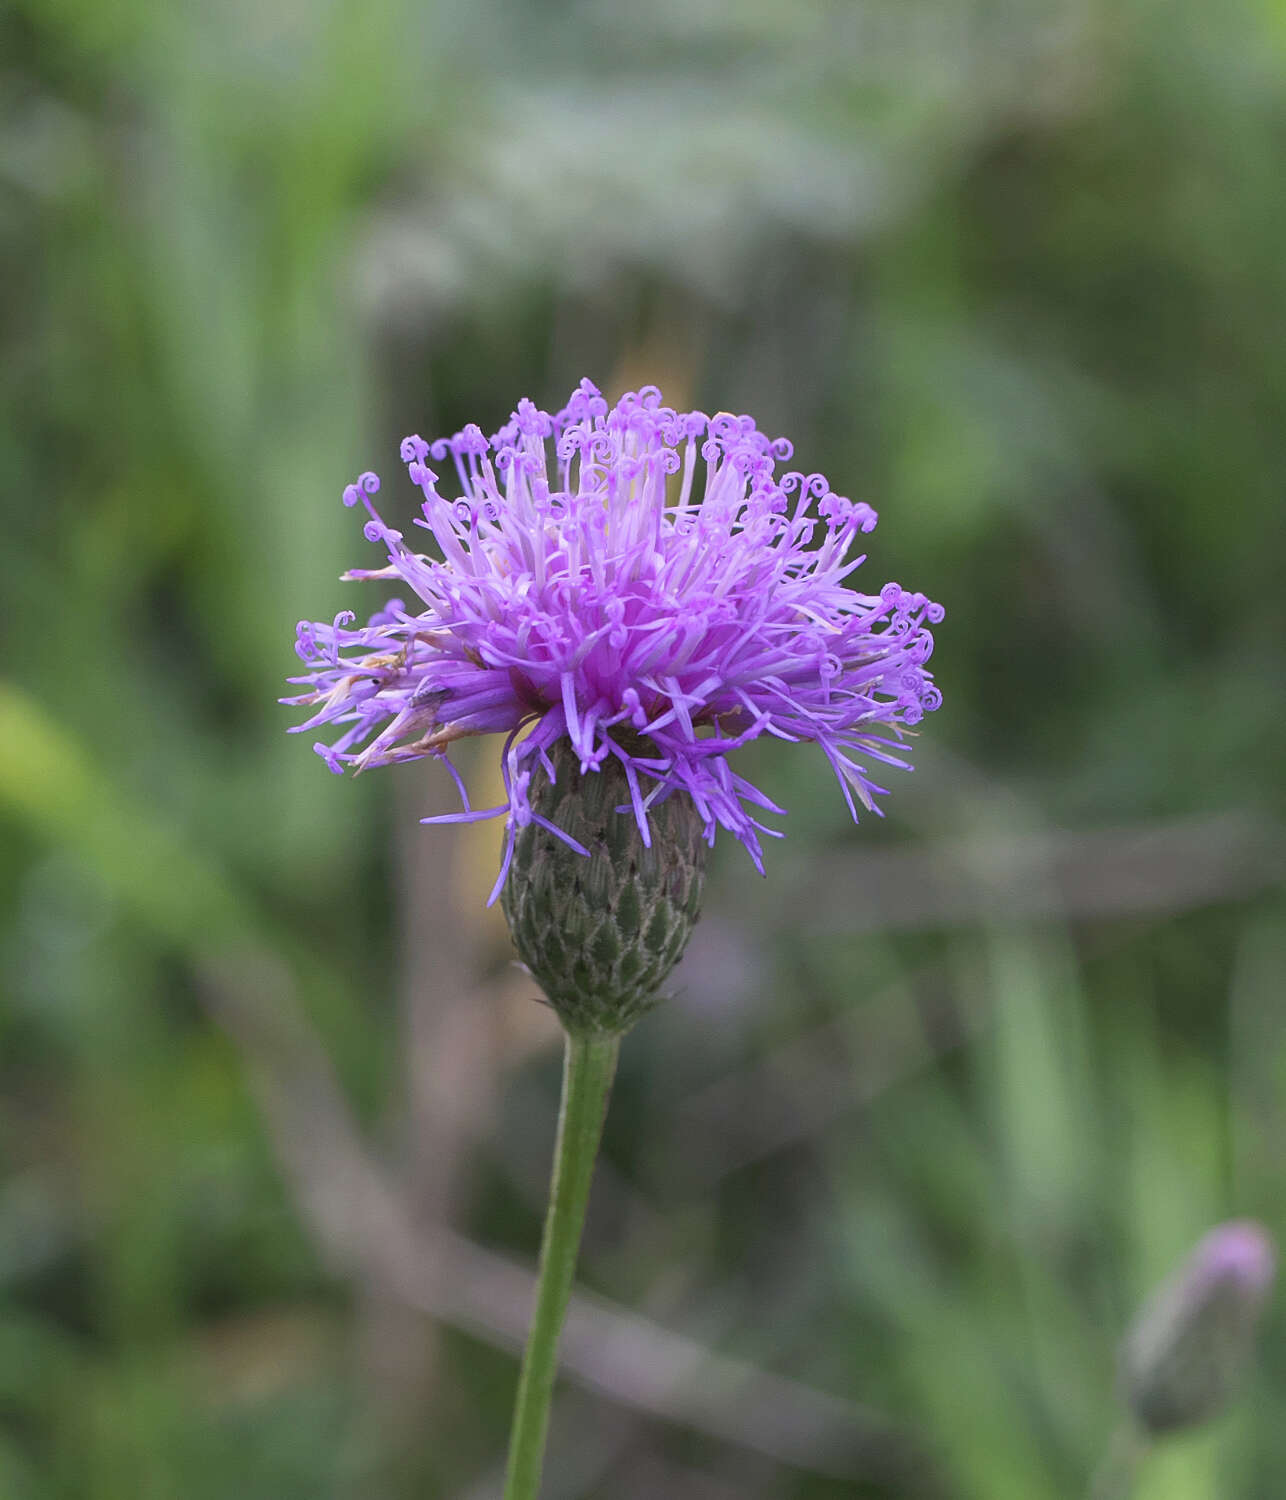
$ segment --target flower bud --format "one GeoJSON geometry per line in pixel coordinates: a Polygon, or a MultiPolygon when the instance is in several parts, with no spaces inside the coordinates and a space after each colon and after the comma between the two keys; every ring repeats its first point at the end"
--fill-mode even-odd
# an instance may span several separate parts
{"type": "Polygon", "coordinates": [[[1275,1276],[1275,1253],[1269,1234],[1254,1221],[1242,1220],[1218,1225],[1205,1236],[1177,1272],[1153,1294],[1136,1319],[1122,1350],[1122,1392],[1141,1425],[1153,1435],[1177,1430],[1205,1421],[1224,1405],[1250,1359],[1259,1316],[1275,1276]]]}
{"type": "Polygon", "coordinates": [[[503,907],[516,949],[570,1033],[619,1033],[627,1029],[660,999],[660,988],[685,949],[700,911],[706,852],[703,821],[687,794],[673,794],[649,807],[650,848],[644,844],[632,807],[629,787],[621,762],[609,755],[598,772],[580,773],[579,755],[564,738],[549,750],[556,781],[537,765],[528,793],[533,811],[572,837],[590,853],[587,859],[534,820],[517,831],[510,872],[503,891],[503,907]]]}

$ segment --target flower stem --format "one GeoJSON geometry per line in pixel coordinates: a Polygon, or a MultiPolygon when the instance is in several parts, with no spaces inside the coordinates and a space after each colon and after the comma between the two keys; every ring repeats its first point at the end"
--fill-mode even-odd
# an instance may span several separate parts
{"type": "Polygon", "coordinates": [[[537,1500],[557,1361],[557,1349],[572,1285],[596,1157],[620,1043],[620,1035],[566,1034],[561,1105],[550,1192],[540,1258],[536,1303],[522,1365],[512,1425],[504,1500],[537,1500]]]}
{"type": "Polygon", "coordinates": [[[1136,1471],[1146,1446],[1144,1439],[1129,1421],[1122,1423],[1113,1435],[1103,1462],[1091,1481],[1089,1500],[1126,1500],[1133,1493],[1136,1471]]]}

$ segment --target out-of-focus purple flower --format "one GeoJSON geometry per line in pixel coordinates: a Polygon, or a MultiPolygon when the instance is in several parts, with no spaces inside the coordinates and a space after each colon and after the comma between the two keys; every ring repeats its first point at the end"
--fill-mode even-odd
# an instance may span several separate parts
{"type": "Polygon", "coordinates": [[[1123,1393],[1143,1428],[1159,1434],[1191,1426],[1213,1415],[1228,1399],[1251,1356],[1255,1331],[1276,1274],[1276,1255],[1272,1239],[1262,1226],[1251,1220],[1232,1220],[1216,1226],[1203,1237],[1181,1267],[1149,1298],[1130,1331],[1122,1351],[1123,1393]]]}
{"type": "Polygon", "coordinates": [[[344,491],[345,504],[366,509],[365,536],[387,551],[387,566],[350,571],[345,578],[397,581],[414,599],[393,598],[362,627],[351,613],[297,627],[305,692],[282,701],[315,709],[299,731],[335,725],[338,735],[315,748],[335,773],[434,755],[445,762],[461,792],[465,810],[426,823],[507,817],[509,839],[494,897],[503,885],[516,831],[535,820],[527,789],[537,763],[551,776],[550,747],[568,740],[587,776],[613,756],[624,770],[640,835],[649,842],[649,808],[673,794],[691,798],[711,844],[720,825],[740,840],[762,871],[759,812],[783,812],[729,765],[728,753],[763,735],[818,744],[836,772],[850,810],[877,810],[869,761],[904,767],[902,734],[942,701],[926,667],[941,606],[892,582],[872,596],[849,588],[858,538],[877,524],[873,509],[835,494],[821,473],[778,472],[793,453],[789,441],[768,439],[748,416],[674,411],[654,386],[627,394],[613,407],[586,380],[553,415],[525,400],[490,440],[472,423],[447,440],[404,439],[400,454],[424,499],[420,518],[441,556],[425,555],[384,522],[371,502],[380,482],[369,472],[344,491]],[[474,811],[447,751],[457,738],[503,733],[504,803],[474,811]],[[429,462],[453,465],[461,494],[446,497],[429,462]]]}

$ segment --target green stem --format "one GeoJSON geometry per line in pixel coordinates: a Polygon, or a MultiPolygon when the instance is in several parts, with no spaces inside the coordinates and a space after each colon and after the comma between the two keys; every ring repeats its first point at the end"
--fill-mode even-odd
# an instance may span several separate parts
{"type": "Polygon", "coordinates": [[[561,1106],[550,1193],[540,1258],[536,1303],[522,1365],[512,1425],[504,1500],[536,1500],[539,1488],[557,1360],[557,1349],[572,1285],[594,1167],[620,1044],[620,1035],[568,1034],[566,1038],[561,1106]]]}
{"type": "Polygon", "coordinates": [[[1127,1500],[1133,1491],[1137,1467],[1147,1444],[1131,1422],[1125,1421],[1114,1433],[1103,1461],[1091,1482],[1089,1500],[1127,1500]]]}

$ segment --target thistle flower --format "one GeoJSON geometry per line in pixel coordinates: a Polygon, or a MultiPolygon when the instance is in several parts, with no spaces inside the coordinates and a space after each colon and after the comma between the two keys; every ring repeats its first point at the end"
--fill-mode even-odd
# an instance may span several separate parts
{"type": "Polygon", "coordinates": [[[777,472],[792,456],[788,440],[769,440],[748,416],[674,411],[654,386],[627,394],[613,407],[584,380],[563,409],[551,415],[525,400],[490,440],[472,423],[449,439],[405,438],[400,454],[424,501],[414,524],[428,532],[439,556],[420,551],[383,520],[372,502],[380,480],[368,472],[344,491],[344,502],[366,509],[365,536],[386,550],[387,564],[343,576],[400,583],[407,591],[358,627],[351,612],[298,626],[296,650],[309,669],[291,680],[306,690],[285,702],[315,709],[299,731],[334,725],[338,737],[313,747],[337,774],[431,756],[443,761],[461,793],[464,809],[424,823],[505,818],[508,838],[492,902],[504,887],[519,834],[535,825],[582,857],[591,852],[571,831],[543,813],[540,789],[557,782],[555,763],[584,779],[608,769],[622,780],[620,814],[631,819],[646,850],[659,809],[671,798],[685,799],[708,846],[721,826],[739,840],[762,872],[762,814],[784,812],[729,764],[729,753],[762,736],[818,745],[836,773],[850,812],[877,811],[873,763],[905,768],[902,733],[942,701],[926,667],[941,606],[892,582],[873,595],[849,588],[858,538],[877,524],[873,509],[835,494],[821,473],[777,472]],[[503,803],[475,810],[448,751],[463,736],[502,734],[503,803]],[[454,466],[460,494],[443,494],[430,462],[454,466]]]}
{"type": "Polygon", "coordinates": [[[1203,1237],[1183,1264],[1148,1300],[1130,1331],[1122,1350],[1122,1385],[1125,1398],[1143,1429],[1156,1435],[1192,1426],[1213,1415],[1225,1404],[1250,1360],[1260,1316],[1276,1275],[1276,1252],[1267,1230],[1252,1220],[1234,1220],[1216,1226],[1203,1237]]]}
{"type": "Polygon", "coordinates": [[[705,853],[721,826],[739,840],[762,871],[761,813],[784,811],[729,765],[729,753],[762,736],[816,743],[834,768],[853,817],[882,793],[867,765],[903,765],[901,735],[941,701],[926,668],[941,607],[890,582],[875,596],[849,589],[857,537],[875,527],[874,511],[833,493],[823,475],[776,471],[792,456],[789,442],[766,438],[749,417],[673,410],[651,386],[609,405],[586,380],[554,415],[525,400],[491,439],[471,424],[449,439],[406,438],[400,449],[438,555],[417,551],[373,507],[380,480],[369,472],[344,491],[345,504],[366,507],[365,537],[385,548],[386,565],[344,575],[405,584],[415,603],[395,597],[358,629],[351,613],[297,627],[304,692],[283,701],[315,709],[301,730],[333,724],[337,738],[314,747],[336,773],[433,756],[453,775],[465,807],[425,823],[505,818],[507,833],[497,886],[516,947],[565,1028],[562,1104],[533,1315],[516,1400],[505,1486],[506,1500],[536,1500],[558,1351],[603,1119],[623,1032],[650,1006],[687,942],[699,913],[705,853]],[[504,802],[475,810],[448,751],[457,739],[500,733],[504,802]],[[460,494],[443,496],[433,467],[451,459],[460,494]]]}

